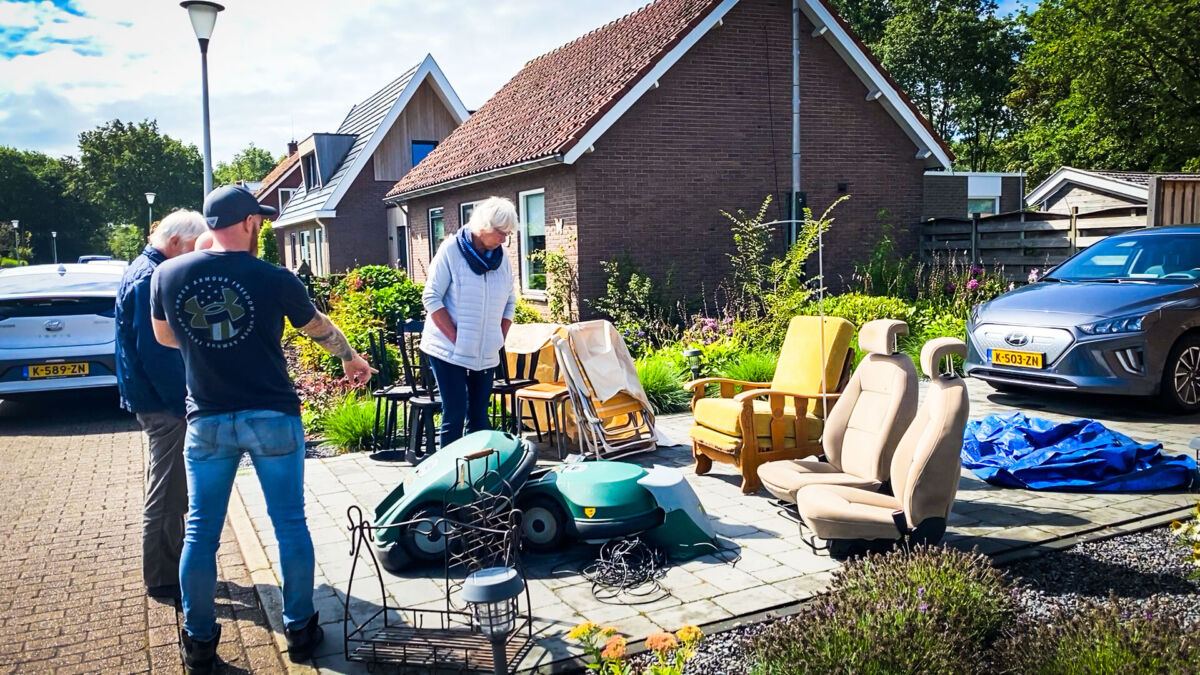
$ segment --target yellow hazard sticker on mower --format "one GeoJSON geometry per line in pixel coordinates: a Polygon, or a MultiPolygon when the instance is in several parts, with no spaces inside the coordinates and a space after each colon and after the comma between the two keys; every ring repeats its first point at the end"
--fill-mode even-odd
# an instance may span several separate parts
{"type": "Polygon", "coordinates": [[[594,516],[596,512],[596,507],[584,507],[584,513],[586,517],[590,518],[594,516]]]}

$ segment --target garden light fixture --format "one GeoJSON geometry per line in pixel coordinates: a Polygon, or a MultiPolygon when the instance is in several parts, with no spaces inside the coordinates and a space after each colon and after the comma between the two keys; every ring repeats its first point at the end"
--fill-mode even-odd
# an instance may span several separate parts
{"type": "Polygon", "coordinates": [[[203,145],[204,167],[204,198],[212,189],[211,140],[210,134],[207,67],[207,51],[209,40],[214,29],[217,14],[224,9],[222,5],[204,0],[188,0],[180,3],[180,6],[188,10],[190,20],[200,46],[202,70],[203,145]]]}
{"type": "Polygon", "coordinates": [[[702,350],[693,348],[684,351],[683,354],[687,359],[693,380],[700,378],[700,373],[702,350]]]}
{"type": "Polygon", "coordinates": [[[153,220],[152,217],[152,206],[154,202],[156,194],[153,192],[146,192],[145,195],[148,205],[148,211],[147,232],[149,232],[152,227],[153,220]]]}
{"type": "Polygon", "coordinates": [[[52,238],[53,262],[55,264],[59,263],[58,262],[57,255],[57,234],[56,230],[51,232],[52,238]]]}
{"type": "Polygon", "coordinates": [[[14,219],[10,222],[14,232],[14,241],[13,258],[16,259],[19,257],[20,240],[19,231],[19,219],[14,219]]]}
{"type": "Polygon", "coordinates": [[[469,604],[476,624],[491,643],[493,655],[494,674],[500,675],[508,672],[507,655],[505,649],[506,640],[515,627],[518,613],[517,598],[525,587],[524,580],[515,569],[508,567],[491,567],[469,574],[462,587],[462,599],[469,604]]]}

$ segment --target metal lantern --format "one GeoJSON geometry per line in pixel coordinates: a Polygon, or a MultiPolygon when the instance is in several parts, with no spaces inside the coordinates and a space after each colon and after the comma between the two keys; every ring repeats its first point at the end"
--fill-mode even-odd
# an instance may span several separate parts
{"type": "Polygon", "coordinates": [[[684,351],[683,354],[687,359],[692,376],[692,379],[700,379],[700,373],[702,350],[693,348],[684,351]]]}
{"type": "Polygon", "coordinates": [[[494,672],[499,675],[507,672],[507,656],[504,643],[516,625],[518,610],[518,597],[525,587],[524,580],[515,569],[508,567],[491,567],[470,574],[463,583],[462,598],[470,607],[476,624],[491,643],[493,655],[494,672]]]}

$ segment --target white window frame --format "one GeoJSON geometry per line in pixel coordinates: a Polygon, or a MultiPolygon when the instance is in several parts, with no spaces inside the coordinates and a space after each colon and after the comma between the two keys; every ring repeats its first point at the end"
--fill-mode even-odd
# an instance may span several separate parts
{"type": "Polygon", "coordinates": [[[317,190],[321,187],[321,183],[318,164],[315,152],[302,156],[304,181],[306,190],[313,191],[317,190]],[[311,157],[311,167],[308,165],[311,157]]]}
{"type": "Polygon", "coordinates": [[[432,207],[427,210],[427,218],[426,222],[427,228],[427,239],[429,244],[430,258],[430,263],[437,252],[433,239],[432,228],[433,213],[436,211],[440,213],[443,225],[443,242],[446,236],[445,229],[445,220],[444,207],[432,207]]]}
{"type": "Polygon", "coordinates": [[[287,202],[291,200],[298,188],[286,188],[282,187],[278,189],[279,211],[282,212],[285,207],[287,202]],[[287,194],[286,199],[284,195],[285,191],[287,194]]]}
{"type": "MultiPolygon", "coordinates": [[[[983,195],[981,196],[969,196],[967,200],[968,202],[989,199],[993,200],[993,209],[991,214],[981,213],[981,217],[986,217],[984,216],[999,214],[1000,210],[1000,196],[983,195]]],[[[974,212],[968,207],[967,217],[971,218],[974,212]]]]}
{"type": "Polygon", "coordinates": [[[324,229],[319,226],[314,231],[314,271],[317,276],[325,276],[325,268],[323,256],[324,229]]]}
{"type": "Polygon", "coordinates": [[[518,192],[518,212],[519,216],[518,229],[519,234],[518,241],[518,255],[521,272],[521,282],[522,294],[526,297],[536,299],[545,299],[547,292],[543,289],[529,289],[529,266],[527,262],[527,237],[525,200],[527,196],[539,194],[543,195],[543,229],[548,227],[544,187],[518,192]]]}
{"type": "Polygon", "coordinates": [[[298,269],[301,263],[301,262],[307,262],[311,271],[313,264],[310,256],[311,250],[311,232],[308,230],[302,230],[300,238],[300,261],[296,263],[298,269]]]}
{"type": "Polygon", "coordinates": [[[477,201],[461,202],[459,205],[459,228],[466,227],[469,218],[465,213],[466,207],[474,207],[479,204],[483,200],[475,200],[477,201]]]}
{"type": "Polygon", "coordinates": [[[289,235],[290,268],[294,270],[298,267],[299,250],[296,232],[291,232],[289,235]]]}

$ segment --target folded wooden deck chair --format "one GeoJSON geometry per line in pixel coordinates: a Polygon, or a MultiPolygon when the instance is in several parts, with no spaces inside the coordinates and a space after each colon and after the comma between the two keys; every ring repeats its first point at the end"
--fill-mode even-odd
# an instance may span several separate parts
{"type": "Polygon", "coordinates": [[[566,338],[553,338],[557,359],[570,395],[571,407],[568,416],[574,418],[581,449],[585,452],[590,451],[598,458],[609,458],[654,450],[661,438],[654,425],[654,414],[638,378],[635,365],[622,338],[610,322],[601,320],[571,324],[566,330],[566,338]]]}
{"type": "Polygon", "coordinates": [[[509,373],[528,373],[534,383],[515,390],[516,414],[522,430],[533,429],[541,443],[544,431],[554,435],[556,446],[560,459],[563,453],[563,411],[569,395],[561,370],[558,366],[552,339],[556,335],[561,337],[566,335],[565,325],[548,323],[512,324],[505,341],[505,349],[509,373]]]}
{"type": "Polygon", "coordinates": [[[896,336],[909,333],[907,324],[901,321],[884,319],[867,322],[859,332],[859,347],[867,352],[829,413],[821,439],[822,458],[771,461],[758,467],[758,476],[766,489],[781,500],[794,503],[796,492],[805,485],[830,484],[877,490],[888,480],[893,454],[901,438],[913,420],[917,409],[918,379],[914,365],[909,355],[896,352],[896,336]]]}
{"type": "Polygon", "coordinates": [[[921,355],[922,368],[928,373],[935,373],[915,418],[898,445],[890,467],[890,480],[894,496],[848,486],[830,485],[808,485],[797,492],[797,507],[801,520],[819,538],[826,541],[831,555],[837,557],[891,548],[897,541],[916,543],[938,543],[942,538],[958,487],[961,470],[960,452],[969,411],[968,393],[964,381],[955,374],[950,356],[966,357],[966,344],[955,338],[938,338],[925,343],[921,355]],[[942,372],[938,364],[944,359],[951,362],[948,372],[942,372]]]}
{"type": "Polygon", "coordinates": [[[821,453],[820,439],[825,411],[833,406],[836,394],[847,381],[852,364],[851,344],[854,328],[847,320],[833,317],[798,316],[791,319],[772,383],[743,382],[724,378],[705,378],[686,383],[693,395],[692,408],[694,423],[690,430],[696,474],[708,473],[714,460],[738,466],[743,477],[742,492],[753,493],[760,487],[757,469],[761,464],[771,461],[801,458],[821,453]],[[719,385],[719,398],[704,398],[705,387],[710,384],[719,385]],[[745,390],[735,394],[738,385],[745,390]]]}

